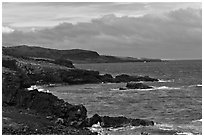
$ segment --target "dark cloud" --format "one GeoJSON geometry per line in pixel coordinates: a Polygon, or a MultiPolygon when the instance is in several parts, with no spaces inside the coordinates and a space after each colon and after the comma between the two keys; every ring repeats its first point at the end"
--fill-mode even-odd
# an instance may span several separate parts
{"type": "Polygon", "coordinates": [[[33,45],[37,45],[46,47],[63,49],[78,48],[86,49],[95,50],[102,54],[116,55],[123,56],[145,57],[160,58],[201,58],[202,52],[201,50],[202,46],[202,19],[201,10],[188,8],[186,9],[181,9],[158,15],[149,14],[141,17],[130,17],[126,16],[118,17],[113,14],[106,15],[100,18],[93,19],[90,23],[79,23],[75,24],[67,23],[63,23],[55,27],[45,29],[31,32],[27,32],[15,31],[12,33],[3,34],[3,43],[9,43],[12,45],[24,44],[33,45]]]}

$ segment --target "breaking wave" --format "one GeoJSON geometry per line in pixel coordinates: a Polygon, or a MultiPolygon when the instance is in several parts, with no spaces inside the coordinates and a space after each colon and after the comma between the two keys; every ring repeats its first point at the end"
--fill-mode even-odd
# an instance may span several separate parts
{"type": "Polygon", "coordinates": [[[30,85],[32,86],[26,89],[29,91],[37,89],[39,92],[47,92],[47,93],[51,91],[47,90],[46,90],[41,87],[42,86],[30,85]]]}
{"type": "Polygon", "coordinates": [[[166,90],[177,90],[182,88],[178,87],[172,87],[162,86],[158,87],[152,86],[154,88],[146,89],[126,89],[122,90],[119,88],[110,89],[113,91],[146,91],[159,90],[163,90],[161,89],[166,90]]]}
{"type": "Polygon", "coordinates": [[[191,85],[188,87],[202,87],[202,84],[197,84],[195,85],[191,85]]]}
{"type": "Polygon", "coordinates": [[[159,79],[158,83],[159,82],[161,83],[170,82],[174,82],[174,80],[167,80],[159,79]]]}
{"type": "Polygon", "coordinates": [[[153,87],[156,89],[161,89],[172,90],[176,90],[181,88],[177,87],[172,87],[162,86],[160,87],[153,87]]]}

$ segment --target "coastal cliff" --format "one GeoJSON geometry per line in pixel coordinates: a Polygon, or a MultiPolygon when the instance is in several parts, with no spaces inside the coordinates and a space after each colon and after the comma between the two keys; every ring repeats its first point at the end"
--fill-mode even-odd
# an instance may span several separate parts
{"type": "Polygon", "coordinates": [[[3,52],[6,56],[7,55],[18,57],[24,57],[32,59],[38,59],[51,60],[62,59],[67,61],[71,61],[74,63],[109,63],[128,62],[160,62],[163,60],[159,59],[142,58],[124,57],[110,56],[105,55],[101,55],[95,51],[86,50],[78,49],[62,50],[45,48],[41,47],[33,46],[22,45],[18,46],[8,47],[3,47],[3,52]]]}

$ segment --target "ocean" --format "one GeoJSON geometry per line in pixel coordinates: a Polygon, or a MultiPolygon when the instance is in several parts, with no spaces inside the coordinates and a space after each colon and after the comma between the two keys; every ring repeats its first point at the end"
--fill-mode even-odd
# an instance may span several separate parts
{"type": "Polygon", "coordinates": [[[139,90],[119,90],[120,87],[125,87],[126,83],[103,83],[97,84],[71,85],[63,85],[51,87],[42,87],[68,102],[74,104],[83,104],[87,109],[89,118],[96,113],[100,115],[117,116],[124,116],[130,118],[136,118],[152,120],[157,124],[151,127],[129,127],[102,129],[104,134],[111,134],[115,135],[122,134],[129,135],[140,134],[141,132],[145,132],[154,135],[193,134],[202,134],[202,60],[186,60],[184,61],[151,62],[143,63],[144,62],[127,63],[113,63],[91,64],[74,64],[78,68],[96,70],[103,74],[108,73],[114,75],[123,74],[148,76],[159,79],[159,82],[145,82],[145,84],[155,87],[153,89],[139,90]]]}

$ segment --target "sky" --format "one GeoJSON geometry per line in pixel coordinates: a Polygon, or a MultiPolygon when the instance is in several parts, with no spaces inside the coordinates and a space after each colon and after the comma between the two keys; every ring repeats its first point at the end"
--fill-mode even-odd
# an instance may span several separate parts
{"type": "Polygon", "coordinates": [[[164,3],[154,2],[150,3],[134,2],[69,2],[31,2],[27,3],[13,2],[4,2],[2,5],[2,40],[3,46],[15,46],[25,44],[31,46],[38,46],[59,49],[83,49],[96,51],[100,54],[107,55],[154,58],[169,59],[202,59],[202,5],[198,2],[172,2],[164,3]]]}

